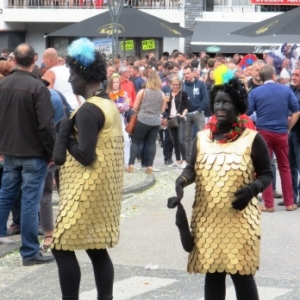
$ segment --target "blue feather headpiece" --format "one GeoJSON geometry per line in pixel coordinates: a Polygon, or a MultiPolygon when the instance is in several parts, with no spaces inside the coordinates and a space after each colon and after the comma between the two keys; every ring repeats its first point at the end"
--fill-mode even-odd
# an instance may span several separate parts
{"type": "Polygon", "coordinates": [[[86,68],[94,62],[95,58],[95,49],[94,45],[89,39],[85,38],[81,38],[76,40],[68,47],[68,52],[69,56],[75,59],[78,63],[78,64],[84,68],[86,68]]]}

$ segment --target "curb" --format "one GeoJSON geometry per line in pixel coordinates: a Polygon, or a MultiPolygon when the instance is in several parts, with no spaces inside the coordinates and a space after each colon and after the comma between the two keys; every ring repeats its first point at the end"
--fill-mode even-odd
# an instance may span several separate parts
{"type": "Polygon", "coordinates": [[[134,193],[140,193],[148,189],[154,185],[155,185],[156,181],[156,180],[153,174],[149,174],[151,175],[147,175],[145,180],[139,184],[133,185],[123,188],[123,195],[126,195],[134,193]]]}
{"type": "MultiPolygon", "coordinates": [[[[122,201],[123,201],[133,196],[134,193],[140,193],[145,191],[154,185],[155,185],[156,181],[155,176],[152,174],[148,175],[147,175],[145,180],[138,184],[128,186],[124,188],[122,194],[123,194],[122,201]]],[[[18,250],[21,246],[21,238],[19,234],[15,236],[8,237],[13,240],[14,240],[15,244],[1,244],[0,242],[0,259],[13,252],[14,251],[18,250]]],[[[53,201],[52,205],[58,205],[58,201],[53,201]]]]}

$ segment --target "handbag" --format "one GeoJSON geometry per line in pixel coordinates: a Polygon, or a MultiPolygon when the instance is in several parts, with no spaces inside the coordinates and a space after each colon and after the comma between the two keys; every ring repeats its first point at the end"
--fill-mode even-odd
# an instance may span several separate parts
{"type": "Polygon", "coordinates": [[[128,133],[132,135],[134,134],[134,131],[137,120],[137,113],[135,114],[130,117],[130,120],[128,124],[126,125],[125,130],[128,133]]]}
{"type": "Polygon", "coordinates": [[[170,129],[178,128],[179,124],[178,123],[178,117],[174,117],[167,120],[167,128],[170,129]]]}
{"type": "MultiPolygon", "coordinates": [[[[178,128],[179,126],[178,118],[177,116],[172,118],[171,118],[167,120],[167,128],[170,129],[178,128]]],[[[179,107],[180,107],[182,95],[182,89],[180,92],[180,100],[178,108],[179,107]]],[[[175,102],[175,97],[174,100],[175,102]]]]}
{"type": "MultiPolygon", "coordinates": [[[[134,133],[134,131],[137,120],[139,109],[137,112],[130,117],[130,121],[128,123],[125,128],[125,131],[131,135],[135,134],[134,133]]],[[[143,98],[142,97],[141,102],[139,108],[140,109],[142,102],[142,101],[145,95],[145,89],[144,91],[143,98]]]]}

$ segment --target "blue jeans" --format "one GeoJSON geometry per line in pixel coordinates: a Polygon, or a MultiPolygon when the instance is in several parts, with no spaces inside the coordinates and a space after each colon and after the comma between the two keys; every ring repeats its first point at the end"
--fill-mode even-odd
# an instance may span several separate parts
{"type": "Polygon", "coordinates": [[[191,114],[187,113],[186,118],[186,129],[185,136],[186,154],[186,158],[189,163],[191,153],[192,143],[193,126],[196,125],[197,127],[197,131],[203,130],[203,129],[205,125],[205,117],[203,113],[201,112],[196,112],[195,114],[191,114]]]}
{"type": "Polygon", "coordinates": [[[296,131],[291,131],[289,135],[289,140],[288,138],[289,146],[289,161],[292,179],[293,192],[294,196],[294,202],[297,203],[298,199],[298,184],[300,165],[300,136],[297,135],[296,131]]]}
{"type": "Polygon", "coordinates": [[[2,180],[2,187],[0,191],[0,237],[4,237],[6,234],[6,227],[10,211],[11,211],[19,192],[22,188],[21,209],[21,234],[22,244],[20,251],[23,260],[28,260],[34,257],[39,252],[38,229],[38,219],[39,205],[44,186],[44,182],[47,171],[47,163],[45,159],[41,157],[24,157],[4,156],[4,162],[3,166],[4,170],[2,180]]]}

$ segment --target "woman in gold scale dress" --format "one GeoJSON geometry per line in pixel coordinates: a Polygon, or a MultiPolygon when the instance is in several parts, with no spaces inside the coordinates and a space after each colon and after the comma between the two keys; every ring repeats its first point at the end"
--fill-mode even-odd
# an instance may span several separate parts
{"type": "Polygon", "coordinates": [[[93,267],[98,295],[98,300],[106,300],[113,299],[112,293],[113,287],[114,269],[106,248],[115,246],[119,238],[119,220],[122,194],[124,165],[123,152],[124,147],[121,121],[115,104],[109,99],[104,99],[96,96],[99,85],[106,77],[106,64],[99,52],[95,50],[92,42],[87,39],[80,39],[73,42],[68,50],[67,62],[70,69],[70,81],[74,94],[80,95],[86,99],[85,103],[67,119],[61,122],[54,152],[54,160],[57,165],[61,165],[60,170],[60,201],[53,239],[51,247],[58,266],[59,277],[63,300],[79,300],[80,269],[74,251],[84,249],[90,257],[93,267]]]}
{"type": "Polygon", "coordinates": [[[185,250],[189,252],[187,272],[205,274],[205,300],[224,300],[226,296],[225,278],[226,274],[230,274],[234,284],[238,300],[258,300],[259,298],[254,276],[259,266],[260,236],[260,222],[261,216],[256,196],[270,184],[272,179],[272,173],[267,146],[260,134],[244,126],[244,122],[239,119],[239,115],[245,113],[247,106],[247,93],[238,80],[234,79],[226,67],[222,66],[220,70],[215,70],[216,84],[212,90],[210,108],[217,117],[218,124],[209,124],[209,128],[198,133],[193,143],[191,160],[188,165],[176,181],[176,190],[177,196],[168,199],[168,207],[173,208],[177,206],[176,223],[179,229],[182,243],[185,250]],[[181,202],[184,187],[195,182],[196,189],[191,222],[191,232],[190,232],[186,215],[181,202]]]}

